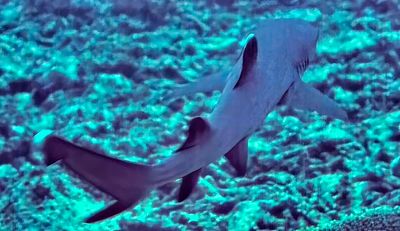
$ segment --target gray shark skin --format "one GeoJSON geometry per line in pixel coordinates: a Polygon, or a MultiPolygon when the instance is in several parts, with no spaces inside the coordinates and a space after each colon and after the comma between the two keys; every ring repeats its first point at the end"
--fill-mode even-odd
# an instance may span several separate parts
{"type": "MultiPolygon", "coordinates": [[[[332,100],[321,93],[317,90],[301,81],[296,81],[294,85],[288,91],[277,106],[284,105],[304,110],[313,111],[335,118],[348,121],[347,114],[332,100]],[[309,102],[313,100],[315,102],[309,102]]],[[[228,71],[224,70],[209,75],[194,81],[169,90],[163,98],[164,102],[169,102],[175,98],[197,94],[195,93],[199,92],[206,93],[214,91],[223,91],[230,76],[228,71]]],[[[299,79],[307,68],[310,62],[316,59],[315,49],[305,60],[296,66],[299,79]]],[[[265,24],[268,22],[263,22],[258,26],[258,31],[265,29],[265,24]]],[[[294,22],[295,20],[289,20],[294,22]]],[[[309,48],[314,50],[315,48],[309,48]]]]}
{"type": "Polygon", "coordinates": [[[236,63],[229,72],[219,102],[207,118],[197,117],[192,119],[189,124],[187,140],[175,152],[172,156],[157,165],[149,166],[122,161],[74,144],[59,137],[52,135],[46,138],[43,148],[48,166],[60,160],[70,169],[98,188],[116,199],[115,203],[88,218],[86,222],[90,223],[99,221],[115,215],[135,205],[141,200],[146,197],[151,190],[157,187],[176,180],[182,178],[182,182],[179,190],[178,201],[183,201],[192,193],[201,174],[201,170],[224,155],[236,171],[238,176],[244,176],[246,172],[248,151],[247,146],[248,137],[261,126],[266,116],[279,104],[287,104],[317,111],[340,119],[347,119],[346,113],[342,110],[331,100],[316,90],[301,82],[300,75],[308,65],[310,57],[315,55],[315,47],[318,37],[318,29],[304,21],[292,19],[279,19],[264,21],[254,33],[250,34],[247,38],[245,47],[236,63]]]}

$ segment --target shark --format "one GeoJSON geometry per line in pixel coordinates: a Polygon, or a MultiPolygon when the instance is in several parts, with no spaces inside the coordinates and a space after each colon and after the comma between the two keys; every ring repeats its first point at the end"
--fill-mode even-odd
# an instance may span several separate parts
{"type": "MultiPolygon", "coordinates": [[[[83,179],[115,199],[112,204],[88,217],[85,222],[90,223],[97,222],[114,216],[136,205],[142,200],[148,196],[151,191],[167,183],[182,179],[177,197],[179,203],[185,200],[193,193],[203,169],[213,162],[224,156],[236,172],[236,176],[245,176],[247,170],[248,154],[248,139],[262,124],[267,115],[278,105],[282,104],[305,110],[311,110],[338,119],[347,120],[347,114],[337,103],[300,79],[316,52],[316,45],[319,35],[319,29],[308,22],[298,19],[269,19],[259,24],[254,31],[248,34],[239,57],[229,71],[224,71],[207,79],[214,81],[212,85],[204,87],[200,86],[194,90],[206,90],[221,89],[222,93],[215,107],[207,117],[203,116],[194,117],[189,122],[186,139],[174,153],[169,157],[157,164],[149,165],[124,161],[76,144],[56,135],[52,134],[45,138],[42,150],[45,156],[46,164],[51,165],[59,161],[83,179]]],[[[184,87],[174,97],[187,93],[188,87],[184,87]]]]}

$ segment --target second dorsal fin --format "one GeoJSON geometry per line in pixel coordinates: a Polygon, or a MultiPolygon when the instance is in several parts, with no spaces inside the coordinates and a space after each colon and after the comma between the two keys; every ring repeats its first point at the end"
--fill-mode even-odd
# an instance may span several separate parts
{"type": "Polygon", "coordinates": [[[210,130],[210,126],[206,120],[200,117],[194,117],[189,123],[188,135],[187,138],[183,144],[175,151],[177,152],[190,148],[196,145],[201,137],[210,130]]]}

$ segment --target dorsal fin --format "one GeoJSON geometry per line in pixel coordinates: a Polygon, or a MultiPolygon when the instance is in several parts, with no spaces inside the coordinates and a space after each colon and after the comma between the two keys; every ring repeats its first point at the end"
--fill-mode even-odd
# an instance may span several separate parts
{"type": "Polygon", "coordinates": [[[258,48],[257,40],[254,34],[250,34],[247,38],[246,44],[243,51],[242,58],[242,67],[239,79],[237,81],[234,87],[234,89],[242,85],[246,80],[248,76],[248,74],[256,62],[257,58],[258,48]]]}
{"type": "Polygon", "coordinates": [[[206,133],[210,128],[208,122],[204,119],[200,117],[194,117],[189,123],[188,135],[187,138],[180,148],[179,148],[175,151],[178,152],[192,147],[196,145],[200,137],[206,133]]]}

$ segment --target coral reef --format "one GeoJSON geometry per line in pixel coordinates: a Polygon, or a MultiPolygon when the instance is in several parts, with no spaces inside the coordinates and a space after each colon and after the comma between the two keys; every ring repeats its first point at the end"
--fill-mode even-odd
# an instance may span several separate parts
{"type": "Polygon", "coordinates": [[[258,1],[242,0],[161,1],[95,0],[47,1],[43,0],[0,1],[0,230],[289,230],[399,230],[398,207],[400,203],[399,153],[400,147],[400,31],[399,6],[395,0],[370,1],[307,1],[285,0],[258,1]],[[69,140],[104,152],[111,156],[133,162],[153,164],[169,156],[183,141],[188,122],[193,117],[210,113],[220,94],[198,94],[168,102],[162,98],[165,92],[180,84],[195,80],[230,67],[239,53],[243,40],[259,21],[268,18],[301,18],[312,22],[320,28],[317,59],[304,74],[303,79],[340,104],[349,114],[350,122],[335,120],[313,113],[282,107],[269,114],[260,130],[250,138],[248,171],[245,177],[234,178],[234,171],[224,158],[204,170],[195,192],[183,203],[176,202],[178,182],[170,183],[152,192],[151,196],[135,207],[111,219],[94,224],[83,224],[82,220],[89,214],[105,206],[113,199],[99,191],[58,165],[46,168],[38,144],[32,137],[41,131],[52,130],[69,140]],[[357,211],[384,208],[390,212],[377,212],[372,215],[357,215],[357,211]],[[328,224],[336,224],[335,229],[329,229],[328,224]],[[344,217],[353,213],[351,221],[344,217]]]}

